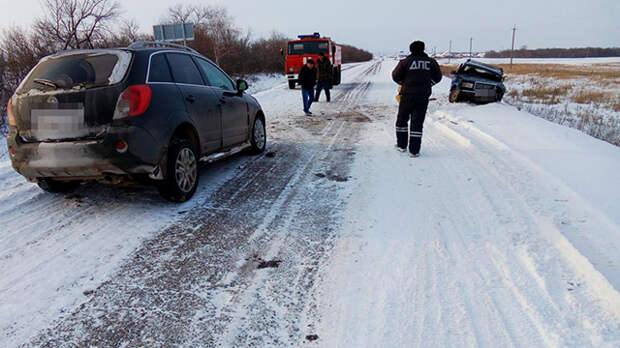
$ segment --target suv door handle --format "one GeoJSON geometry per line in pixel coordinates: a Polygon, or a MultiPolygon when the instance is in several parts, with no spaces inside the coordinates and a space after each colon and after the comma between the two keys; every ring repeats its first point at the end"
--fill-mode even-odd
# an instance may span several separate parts
{"type": "Polygon", "coordinates": [[[193,103],[197,100],[196,99],[193,95],[188,95],[186,98],[187,101],[191,103],[193,103]]]}

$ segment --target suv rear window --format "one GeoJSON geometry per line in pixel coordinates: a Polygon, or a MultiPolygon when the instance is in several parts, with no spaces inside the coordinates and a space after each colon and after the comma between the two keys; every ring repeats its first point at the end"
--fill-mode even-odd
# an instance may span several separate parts
{"type": "Polygon", "coordinates": [[[189,55],[183,54],[167,54],[168,61],[170,66],[174,80],[177,83],[191,84],[198,85],[204,85],[201,74],[189,55]]]}
{"type": "Polygon", "coordinates": [[[34,90],[72,89],[78,87],[89,88],[115,84],[121,81],[127,71],[131,57],[131,53],[123,51],[77,51],[77,52],[44,58],[29,74],[18,89],[19,95],[34,90]]]}

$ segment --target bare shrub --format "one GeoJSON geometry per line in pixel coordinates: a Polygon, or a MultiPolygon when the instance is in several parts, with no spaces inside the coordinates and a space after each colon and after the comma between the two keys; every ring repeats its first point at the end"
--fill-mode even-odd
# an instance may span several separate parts
{"type": "Polygon", "coordinates": [[[284,58],[281,53],[281,50],[285,50],[289,39],[281,33],[273,31],[269,38],[260,39],[252,43],[250,52],[251,56],[248,62],[248,70],[252,73],[257,72],[280,73],[284,72],[284,58]]]}
{"type": "Polygon", "coordinates": [[[105,41],[105,37],[112,32],[109,25],[119,17],[120,10],[118,2],[111,0],[44,0],[43,5],[45,9],[45,15],[35,20],[34,28],[40,37],[52,37],[56,50],[60,49],[95,48],[98,42],[105,41]]]}
{"type": "Polygon", "coordinates": [[[195,38],[188,45],[212,60],[230,74],[245,73],[247,69],[242,62],[250,57],[250,33],[244,33],[235,24],[233,19],[224,7],[205,5],[187,5],[179,4],[169,8],[166,16],[160,21],[165,24],[176,23],[193,23],[195,38]]]}
{"type": "Polygon", "coordinates": [[[138,24],[133,20],[122,19],[118,26],[118,31],[111,34],[95,44],[95,48],[98,48],[126,47],[135,42],[146,40],[153,40],[153,36],[149,34],[140,33],[138,24]]]}

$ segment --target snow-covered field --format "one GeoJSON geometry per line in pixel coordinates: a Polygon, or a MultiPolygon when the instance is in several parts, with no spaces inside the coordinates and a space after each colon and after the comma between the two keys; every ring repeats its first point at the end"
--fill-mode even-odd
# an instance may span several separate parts
{"type": "Polygon", "coordinates": [[[447,104],[448,78],[435,87],[425,126],[422,157],[413,159],[394,150],[395,86],[390,77],[393,59],[350,65],[343,74],[343,84],[333,90],[332,103],[313,104],[314,117],[302,116],[300,90],[289,90],[283,79],[264,77],[253,84],[268,117],[269,149],[275,156],[237,157],[206,167],[201,174],[201,186],[195,198],[182,206],[165,203],[149,188],[119,188],[96,185],[80,189],[75,196],[55,196],[41,192],[13,172],[6,158],[0,159],[0,319],[0,346],[154,346],[481,347],[620,347],[620,184],[620,148],[570,128],[555,124],[503,103],[480,106],[447,104]]]}
{"type": "MultiPolygon", "coordinates": [[[[543,77],[532,74],[518,75],[508,74],[505,82],[508,92],[505,98],[506,102],[524,109],[529,112],[553,122],[580,130],[592,136],[620,146],[620,80],[611,78],[605,79],[586,77],[577,77],[569,79],[555,79],[551,77],[543,77]]],[[[620,71],[620,65],[607,68],[620,71]]],[[[584,69],[593,69],[593,65],[583,65],[584,69]]]]}

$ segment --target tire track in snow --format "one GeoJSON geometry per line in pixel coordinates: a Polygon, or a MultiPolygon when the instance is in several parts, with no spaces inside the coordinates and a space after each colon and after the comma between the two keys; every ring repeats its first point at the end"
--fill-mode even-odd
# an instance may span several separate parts
{"type": "MultiPolygon", "coordinates": [[[[592,342],[582,341],[584,337],[579,337],[577,333],[566,329],[567,323],[564,318],[566,309],[566,302],[561,310],[559,304],[564,302],[563,297],[553,296],[535,279],[537,275],[527,276],[531,270],[514,261],[509,264],[500,261],[499,254],[502,259],[506,259],[505,253],[512,254],[510,248],[499,250],[494,247],[483,252],[488,255],[495,255],[491,264],[486,267],[490,274],[496,273],[501,275],[500,279],[506,288],[512,292],[513,303],[519,303],[523,306],[520,312],[528,314],[528,319],[519,322],[528,322],[535,325],[536,330],[547,345],[582,344],[592,344],[592,342]],[[526,293],[522,293],[519,289],[533,289],[526,293]],[[512,279],[513,275],[518,275],[517,281],[512,279]]],[[[508,168],[497,165],[501,162],[508,163],[512,160],[504,154],[492,157],[478,150],[482,144],[477,143],[473,146],[459,146],[463,151],[464,157],[471,158],[473,163],[480,164],[485,172],[485,185],[481,185],[480,189],[488,198],[495,192],[503,192],[508,198],[495,199],[496,205],[493,209],[502,209],[500,202],[507,202],[512,206],[509,210],[514,211],[513,217],[518,212],[522,212],[520,224],[524,226],[521,232],[515,231],[512,237],[518,237],[511,243],[517,243],[517,250],[535,249],[528,252],[540,253],[547,241],[532,233],[539,230],[540,226],[536,224],[537,219],[534,212],[522,197],[523,191],[517,191],[506,185],[507,174],[513,173],[508,168]],[[496,182],[498,187],[492,190],[488,182],[496,182]]],[[[465,144],[462,139],[454,140],[454,130],[447,131],[445,124],[433,124],[432,128],[437,128],[439,135],[445,134],[444,139],[458,145],[465,144]]],[[[602,313],[596,310],[597,314],[590,318],[591,322],[599,322],[599,327],[607,326],[595,318],[602,313]]],[[[578,308],[573,308],[574,314],[583,312],[578,308]]],[[[591,331],[592,337],[596,337],[601,334],[591,331]]],[[[516,260],[520,259],[518,254],[511,257],[516,260]]],[[[582,330],[589,331],[589,327],[581,327],[582,330]]],[[[466,140],[471,143],[473,139],[470,137],[466,140]]],[[[567,283],[558,285],[565,287],[567,283]]],[[[600,311],[605,307],[599,307],[600,311]]]]}

